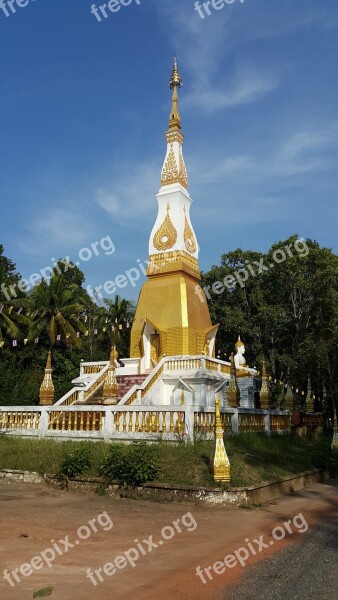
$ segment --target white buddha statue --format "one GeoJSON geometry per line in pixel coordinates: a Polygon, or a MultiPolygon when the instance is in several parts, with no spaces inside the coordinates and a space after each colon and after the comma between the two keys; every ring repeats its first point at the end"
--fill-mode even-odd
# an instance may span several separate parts
{"type": "Polygon", "coordinates": [[[236,342],[235,347],[236,353],[234,358],[235,364],[236,369],[241,369],[246,367],[246,361],[244,357],[245,351],[245,346],[241,339],[239,335],[237,343],[236,342]]]}

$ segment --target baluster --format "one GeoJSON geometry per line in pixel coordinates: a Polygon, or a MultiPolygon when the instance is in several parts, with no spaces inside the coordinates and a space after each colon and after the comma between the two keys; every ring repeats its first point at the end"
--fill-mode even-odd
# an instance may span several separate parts
{"type": "Polygon", "coordinates": [[[170,412],[170,432],[173,433],[174,431],[174,412],[170,412]]]}
{"type": "Polygon", "coordinates": [[[128,432],[133,432],[133,412],[129,412],[128,425],[128,432]]]}
{"type": "Polygon", "coordinates": [[[142,415],[142,432],[145,432],[146,430],[146,414],[143,410],[142,415]]]}

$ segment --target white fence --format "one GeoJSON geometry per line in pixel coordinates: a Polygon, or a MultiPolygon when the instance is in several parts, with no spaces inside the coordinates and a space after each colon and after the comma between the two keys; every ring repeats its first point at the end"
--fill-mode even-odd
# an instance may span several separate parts
{"type": "MultiPolygon", "coordinates": [[[[196,437],[213,438],[215,427],[215,410],[206,408],[193,406],[174,407],[170,406],[86,406],[53,406],[47,407],[0,407],[0,431],[9,435],[39,437],[47,437],[64,439],[119,440],[129,441],[144,440],[156,441],[161,439],[171,441],[182,439],[193,441],[196,437]]],[[[222,425],[226,434],[258,432],[267,433],[274,432],[287,433],[291,427],[291,417],[288,411],[272,411],[237,408],[226,408],[221,410],[222,425]]]]}

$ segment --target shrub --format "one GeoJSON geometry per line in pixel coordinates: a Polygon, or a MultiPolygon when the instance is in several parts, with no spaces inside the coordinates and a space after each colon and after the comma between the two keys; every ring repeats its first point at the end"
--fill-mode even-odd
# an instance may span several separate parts
{"type": "Polygon", "coordinates": [[[106,485],[116,480],[123,485],[131,485],[136,486],[150,481],[154,481],[157,476],[159,471],[157,450],[154,446],[149,446],[143,442],[132,443],[127,449],[117,445],[110,446],[108,457],[100,469],[100,474],[103,478],[106,485]]]}
{"type": "Polygon", "coordinates": [[[63,456],[62,463],[61,461],[59,472],[60,475],[67,479],[82,475],[88,470],[91,464],[91,459],[90,452],[89,448],[82,446],[80,443],[79,446],[75,448],[66,450],[63,456]]]}
{"type": "Polygon", "coordinates": [[[324,439],[313,449],[312,454],[312,462],[315,467],[322,469],[328,469],[333,468],[338,466],[338,458],[336,453],[334,453],[331,447],[331,440],[324,439]]]}

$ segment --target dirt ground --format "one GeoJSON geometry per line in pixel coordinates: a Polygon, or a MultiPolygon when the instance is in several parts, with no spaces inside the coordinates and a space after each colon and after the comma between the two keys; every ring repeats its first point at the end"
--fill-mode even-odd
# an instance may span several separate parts
{"type": "Polygon", "coordinates": [[[224,574],[217,575],[213,572],[213,580],[204,584],[196,574],[196,566],[208,567],[263,534],[270,548],[250,557],[246,564],[251,564],[290,543],[301,542],[302,534],[296,529],[283,540],[272,543],[271,531],[301,512],[311,528],[315,522],[332,518],[338,514],[338,493],[337,481],[331,481],[297,493],[282,497],[273,503],[257,508],[214,507],[189,504],[163,504],[72,493],[43,487],[0,481],[0,600],[31,600],[34,593],[47,588],[53,588],[49,596],[53,600],[123,599],[146,600],[217,600],[225,597],[227,585],[242,575],[245,570],[240,566],[226,569],[224,574]],[[123,556],[113,565],[102,567],[132,548],[141,555],[134,568],[123,556]],[[49,568],[41,554],[48,548],[56,555],[49,568]],[[23,574],[20,570],[10,577],[12,585],[3,577],[3,570],[11,572],[21,567],[23,574]],[[99,576],[94,575],[94,584],[86,574],[89,567],[93,573],[99,569],[99,576]],[[67,536],[73,547],[61,542],[67,536]],[[27,566],[35,556],[34,568],[27,566]],[[94,525],[88,526],[89,521],[95,519],[94,525]],[[150,535],[156,547],[149,542],[150,535]]]}

